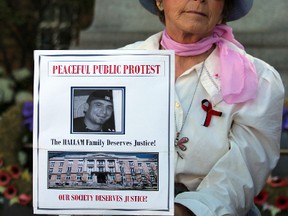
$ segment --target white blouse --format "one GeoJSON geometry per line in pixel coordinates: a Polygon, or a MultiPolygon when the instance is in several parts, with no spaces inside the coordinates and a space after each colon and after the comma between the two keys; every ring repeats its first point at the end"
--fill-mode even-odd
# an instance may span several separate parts
{"type": "MultiPolygon", "coordinates": [[[[174,201],[189,208],[197,215],[209,216],[220,215],[244,215],[252,208],[254,196],[260,192],[271,170],[276,166],[279,156],[282,114],[284,97],[284,87],[278,72],[272,67],[266,63],[245,53],[246,57],[255,65],[258,76],[258,94],[256,99],[237,104],[227,104],[222,100],[219,78],[219,56],[216,48],[206,60],[183,73],[176,81],[175,88],[175,114],[176,124],[175,133],[182,128],[180,138],[185,137],[189,138],[188,142],[184,144],[188,150],[184,151],[177,147],[175,153],[175,182],[185,184],[189,191],[177,195],[174,201]],[[207,127],[203,126],[208,114],[201,105],[204,99],[211,103],[213,110],[222,112],[222,116],[212,115],[210,123],[207,127]]],[[[125,49],[146,49],[151,50],[159,49],[159,41],[163,32],[160,32],[143,41],[126,46],[125,49]]],[[[228,42],[230,47],[241,52],[232,44],[228,42]]]]}

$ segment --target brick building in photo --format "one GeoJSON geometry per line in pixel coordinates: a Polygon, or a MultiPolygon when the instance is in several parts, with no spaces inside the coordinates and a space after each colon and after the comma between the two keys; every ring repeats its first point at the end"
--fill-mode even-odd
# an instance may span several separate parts
{"type": "Polygon", "coordinates": [[[93,153],[87,152],[81,153],[65,152],[49,152],[48,170],[49,174],[48,184],[48,188],[86,188],[125,189],[137,189],[158,190],[158,154],[152,154],[148,153],[144,154],[129,154],[105,153],[93,153]]]}

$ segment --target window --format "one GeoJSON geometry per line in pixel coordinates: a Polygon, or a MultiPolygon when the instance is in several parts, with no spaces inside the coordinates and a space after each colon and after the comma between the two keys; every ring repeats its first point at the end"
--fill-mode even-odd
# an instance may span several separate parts
{"type": "Polygon", "coordinates": [[[58,168],[58,173],[61,173],[62,172],[62,168],[58,168]]]}
{"type": "Polygon", "coordinates": [[[57,180],[60,180],[61,178],[61,176],[59,175],[57,175],[57,180]]]}
{"type": "Polygon", "coordinates": [[[68,160],[68,165],[72,165],[73,164],[73,160],[68,160]]]}
{"type": "Polygon", "coordinates": [[[68,174],[66,177],[66,180],[70,180],[71,178],[70,174],[69,176],[68,174]]]}
{"type": "Polygon", "coordinates": [[[89,173],[93,172],[93,167],[88,167],[88,171],[89,173]]]}
{"type": "Polygon", "coordinates": [[[81,165],[85,162],[83,160],[79,160],[78,163],[80,165],[81,165]]]}
{"type": "Polygon", "coordinates": [[[60,162],[59,165],[59,167],[63,167],[64,163],[65,162],[60,162]]]}
{"type": "Polygon", "coordinates": [[[77,173],[78,172],[82,172],[82,167],[78,167],[77,173]]]}
{"type": "Polygon", "coordinates": [[[105,165],[105,161],[103,160],[98,160],[98,165],[105,165]]]}
{"type": "Polygon", "coordinates": [[[87,164],[90,165],[94,165],[94,160],[88,160],[87,164]]]}
{"type": "Polygon", "coordinates": [[[134,166],[134,162],[133,161],[129,161],[129,165],[132,166],[134,166]]]}
{"type": "Polygon", "coordinates": [[[113,160],[109,160],[108,163],[108,165],[112,166],[116,164],[115,163],[113,160]]]}
{"type": "Polygon", "coordinates": [[[120,167],[120,172],[123,173],[124,173],[124,167],[120,167]]]}
{"type": "Polygon", "coordinates": [[[80,181],[81,179],[81,175],[77,175],[77,181],[80,181]]]}
{"type": "Polygon", "coordinates": [[[55,166],[55,162],[50,162],[50,167],[54,167],[55,166]]]}
{"type": "Polygon", "coordinates": [[[131,173],[134,173],[135,172],[134,168],[130,168],[131,173]]]}
{"type": "Polygon", "coordinates": [[[72,168],[73,167],[67,167],[67,172],[71,172],[72,168]]]}
{"type": "Polygon", "coordinates": [[[49,171],[49,173],[52,173],[53,172],[53,168],[50,168],[49,171]]]}
{"type": "Polygon", "coordinates": [[[110,181],[115,181],[115,176],[116,175],[112,174],[110,176],[110,181]]]}

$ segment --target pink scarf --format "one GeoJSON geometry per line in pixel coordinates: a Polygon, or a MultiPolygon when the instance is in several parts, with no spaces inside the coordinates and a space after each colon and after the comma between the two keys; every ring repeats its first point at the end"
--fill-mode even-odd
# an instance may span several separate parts
{"type": "Polygon", "coordinates": [[[174,50],[177,55],[182,56],[189,56],[198,55],[203,53],[207,51],[215,44],[217,45],[219,50],[220,56],[220,67],[221,65],[220,76],[221,92],[224,102],[231,104],[244,102],[255,98],[257,94],[258,84],[258,78],[256,72],[255,66],[242,54],[229,48],[225,42],[226,39],[231,42],[244,51],[244,47],[237,41],[236,41],[232,32],[232,28],[226,25],[217,25],[214,29],[214,31],[212,35],[197,42],[192,44],[181,44],[174,41],[169,37],[165,30],[162,37],[161,44],[165,49],[169,49],[174,50]]]}

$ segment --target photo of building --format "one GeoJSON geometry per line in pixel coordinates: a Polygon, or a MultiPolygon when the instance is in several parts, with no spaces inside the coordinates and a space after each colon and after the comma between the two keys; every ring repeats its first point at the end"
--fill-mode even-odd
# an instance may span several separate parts
{"type": "Polygon", "coordinates": [[[158,153],[146,153],[142,154],[134,153],[124,153],[81,152],[49,152],[48,171],[48,188],[83,189],[92,188],[90,189],[121,190],[129,190],[133,189],[138,190],[158,190],[158,153]]]}

